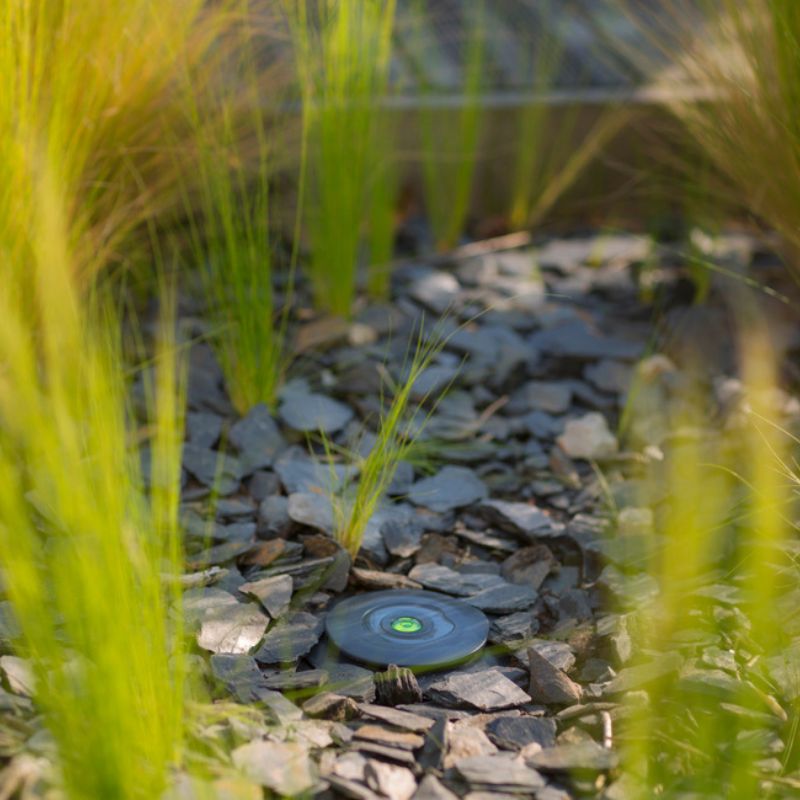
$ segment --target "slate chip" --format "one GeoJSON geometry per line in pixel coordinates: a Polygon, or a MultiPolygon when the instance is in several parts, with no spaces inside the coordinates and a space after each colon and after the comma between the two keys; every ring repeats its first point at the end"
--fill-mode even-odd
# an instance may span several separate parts
{"type": "Polygon", "coordinates": [[[436,681],[428,687],[426,693],[430,699],[447,707],[464,708],[475,708],[482,711],[494,711],[530,702],[531,697],[500,672],[494,669],[470,672],[451,672],[444,679],[436,681]]]}
{"type": "Polygon", "coordinates": [[[216,489],[221,496],[231,494],[237,490],[243,476],[243,471],[241,463],[238,459],[201,446],[186,442],[183,447],[182,465],[189,473],[205,486],[216,489]]]}
{"type": "Polygon", "coordinates": [[[539,630],[539,624],[530,611],[522,611],[492,619],[490,624],[489,641],[493,643],[514,645],[530,638],[539,630]]]}
{"type": "Polygon", "coordinates": [[[526,763],[536,769],[546,772],[562,772],[583,770],[590,771],[604,771],[613,769],[619,764],[619,757],[614,751],[604,748],[592,741],[570,744],[562,744],[545,749],[528,757],[526,763]]]}
{"type": "Polygon", "coordinates": [[[538,597],[538,593],[529,587],[504,582],[503,584],[491,587],[464,598],[466,602],[487,613],[504,614],[529,608],[534,605],[538,597]]]}
{"type": "Polygon", "coordinates": [[[424,527],[420,521],[414,517],[387,519],[380,527],[380,532],[387,550],[393,555],[403,558],[411,556],[420,549],[424,527]]]}
{"type": "Polygon", "coordinates": [[[555,746],[557,725],[555,719],[528,716],[512,717],[505,717],[501,716],[490,721],[486,726],[486,731],[492,742],[502,749],[517,751],[532,743],[538,744],[543,748],[555,746]]]}
{"type": "Polygon", "coordinates": [[[307,749],[298,743],[284,743],[261,740],[256,740],[235,749],[231,754],[234,765],[251,779],[282,796],[297,796],[309,791],[315,786],[316,781],[307,749]]]}
{"type": "Polygon", "coordinates": [[[218,441],[222,430],[223,418],[216,414],[204,411],[186,413],[187,440],[198,447],[207,448],[212,448],[218,441]]]}
{"type": "Polygon", "coordinates": [[[580,418],[567,421],[562,435],[558,437],[557,442],[564,452],[571,458],[590,460],[600,460],[614,455],[618,450],[618,441],[609,429],[607,420],[601,413],[591,412],[580,418]]]}
{"type": "Polygon", "coordinates": [[[327,533],[332,534],[335,525],[333,505],[328,497],[320,493],[304,492],[298,492],[289,495],[287,509],[288,516],[295,522],[327,533]]]}
{"type": "Polygon", "coordinates": [[[485,573],[463,574],[440,564],[430,563],[424,563],[416,566],[410,570],[408,577],[417,582],[427,589],[458,596],[474,595],[485,590],[509,585],[499,576],[485,573]]]}
{"type": "Polygon", "coordinates": [[[284,622],[278,623],[266,634],[260,647],[254,656],[260,663],[272,663],[293,662],[310,651],[318,641],[324,627],[324,620],[318,615],[314,615],[304,612],[298,612],[290,617],[284,622]]]}
{"type": "Polygon", "coordinates": [[[229,440],[238,451],[245,469],[249,472],[271,466],[276,456],[288,446],[273,418],[271,413],[265,404],[256,404],[246,415],[232,426],[229,433],[229,440]]]}
{"type": "Polygon", "coordinates": [[[528,663],[530,674],[530,683],[529,692],[534,702],[549,704],[559,704],[570,705],[579,701],[583,692],[581,686],[570,679],[566,674],[556,667],[546,658],[533,648],[528,648],[528,663]]]}
{"type": "Polygon", "coordinates": [[[349,423],[353,416],[353,412],[350,407],[340,402],[321,394],[292,391],[288,397],[284,397],[279,407],[278,412],[283,421],[291,428],[297,431],[310,433],[320,431],[329,435],[341,430],[349,423]]]}
{"type": "Polygon", "coordinates": [[[216,653],[226,653],[237,654],[250,652],[261,639],[267,627],[268,619],[258,607],[253,604],[236,603],[235,605],[227,605],[211,608],[205,614],[201,622],[200,632],[197,637],[198,645],[203,649],[216,653]]]}
{"type": "Polygon", "coordinates": [[[497,500],[486,500],[478,506],[477,511],[481,516],[502,529],[521,536],[526,539],[533,540],[542,537],[560,535],[562,530],[549,515],[534,505],[528,503],[497,500]]]}
{"type": "Polygon", "coordinates": [[[461,759],[455,764],[455,768],[471,787],[477,788],[481,787],[490,788],[494,791],[501,791],[505,790],[515,793],[521,791],[532,792],[545,786],[545,780],[536,770],[517,760],[510,759],[500,755],[480,756],[461,759]]]}
{"type": "Polygon", "coordinates": [[[534,590],[538,590],[546,578],[557,564],[552,552],[546,545],[538,544],[519,549],[502,563],[501,575],[511,583],[527,586],[534,590]]]}
{"type": "Polygon", "coordinates": [[[332,467],[320,461],[314,460],[299,448],[290,448],[279,457],[275,462],[274,468],[279,477],[284,488],[288,494],[300,492],[313,492],[329,494],[341,486],[351,472],[345,466],[337,464],[332,467]]]}
{"type": "Polygon", "coordinates": [[[258,600],[262,606],[273,619],[277,619],[285,613],[288,608],[292,597],[293,587],[293,580],[288,574],[261,579],[243,584],[239,588],[240,592],[250,595],[258,600]]]}
{"type": "Polygon", "coordinates": [[[468,506],[485,498],[488,493],[486,486],[471,469],[464,467],[446,466],[435,475],[415,482],[408,493],[409,500],[413,503],[441,513],[468,506]]]}

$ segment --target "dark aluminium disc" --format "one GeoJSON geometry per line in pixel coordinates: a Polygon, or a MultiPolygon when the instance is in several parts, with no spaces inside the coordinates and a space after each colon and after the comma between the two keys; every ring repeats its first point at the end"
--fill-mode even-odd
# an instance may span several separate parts
{"type": "Polygon", "coordinates": [[[336,604],[325,620],[329,640],[345,656],[368,664],[416,667],[444,666],[462,661],[475,653],[485,644],[490,622],[481,611],[463,602],[435,592],[416,590],[388,590],[362,594],[343,600],[336,604]]]}

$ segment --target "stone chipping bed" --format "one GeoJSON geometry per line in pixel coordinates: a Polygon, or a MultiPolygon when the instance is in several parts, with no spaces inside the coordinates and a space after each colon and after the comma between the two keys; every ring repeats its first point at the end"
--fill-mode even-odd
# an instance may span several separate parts
{"type": "MultiPolygon", "coordinates": [[[[232,718],[205,731],[232,749],[232,762],[255,784],[279,795],[401,800],[601,797],[614,800],[630,796],[619,744],[630,703],[647,702],[647,688],[666,676],[702,691],[737,692],[744,685],[763,698],[763,780],[778,794],[789,785],[780,759],[786,745],[793,692],[781,663],[754,663],[742,637],[726,637],[694,616],[684,646],[662,654],[641,654],[635,644],[642,611],[659,593],[657,580],[641,570],[643,542],[652,541],[659,497],[644,505],[644,474],[670,444],[670,411],[688,378],[682,363],[700,341],[708,359],[709,425],[720,427],[734,414],[738,396],[728,317],[721,303],[694,307],[678,260],[665,249],[649,277],[659,305],[642,302],[636,272],[652,255],[635,235],[546,240],[538,247],[489,253],[448,264],[406,263],[394,273],[392,305],[363,307],[351,325],[322,320],[298,321],[299,352],[274,417],[264,405],[237,419],[224,392],[222,376],[208,345],[197,345],[191,355],[181,511],[187,546],[185,610],[199,649],[193,661],[220,701],[258,710],[259,714],[232,718]],[[404,670],[376,670],[326,657],[323,635],[326,610],[335,599],[361,591],[395,589],[431,589],[483,609],[491,621],[488,645],[481,656],[455,668],[413,676],[404,670]],[[321,430],[336,444],[366,451],[385,373],[401,379],[409,337],[421,322],[449,334],[445,347],[414,389],[419,398],[446,390],[422,436],[432,443],[420,465],[401,464],[388,497],[371,519],[356,563],[331,538],[334,521],[329,495],[332,481],[358,479],[342,464],[331,470],[314,435],[321,430]],[[616,434],[634,378],[647,395],[622,438],[616,434]]],[[[700,612],[716,619],[739,616],[737,587],[712,574],[698,594],[707,600],[700,612]]],[[[754,239],[729,235],[719,244],[726,265],[768,261],[754,239]]],[[[798,403],[787,395],[779,398],[789,423],[800,412],[798,403]]],[[[786,630],[797,638],[800,627],[788,614],[786,630]]],[[[797,590],[786,590],[785,606],[792,609],[797,590]]],[[[6,661],[6,678],[14,692],[12,664],[6,661]]]]}

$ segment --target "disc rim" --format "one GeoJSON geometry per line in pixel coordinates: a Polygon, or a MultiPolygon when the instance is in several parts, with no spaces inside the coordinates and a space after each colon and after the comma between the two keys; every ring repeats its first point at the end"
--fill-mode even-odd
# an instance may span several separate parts
{"type": "MultiPolygon", "coordinates": [[[[345,657],[365,664],[386,665],[390,663],[408,667],[432,667],[460,663],[474,655],[486,644],[490,623],[485,614],[479,609],[442,593],[423,590],[383,590],[363,593],[339,600],[326,616],[325,627],[328,640],[345,657]],[[443,640],[434,638],[433,642],[395,631],[397,650],[389,659],[385,651],[393,644],[391,639],[371,639],[377,632],[364,628],[358,629],[356,620],[363,620],[370,613],[378,616],[377,611],[396,606],[396,618],[416,615],[408,612],[408,605],[416,603],[432,606],[452,627],[443,640]],[[464,644],[452,655],[440,653],[447,644],[446,638],[454,630],[461,630],[458,641],[464,644]]],[[[392,631],[381,626],[383,632],[391,635],[392,631]]]]}

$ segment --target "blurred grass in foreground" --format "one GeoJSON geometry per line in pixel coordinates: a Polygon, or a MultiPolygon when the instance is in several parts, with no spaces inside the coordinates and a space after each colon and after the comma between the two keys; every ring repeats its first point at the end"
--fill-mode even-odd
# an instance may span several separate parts
{"type": "MultiPolygon", "coordinates": [[[[742,380],[741,395],[719,430],[702,395],[688,387],[665,403],[653,402],[640,390],[633,414],[667,423],[663,463],[650,466],[644,481],[645,496],[656,499],[654,532],[617,538],[617,549],[650,554],[645,569],[653,583],[630,576],[626,621],[634,642],[633,670],[622,669],[616,689],[628,705],[619,732],[628,778],[625,797],[725,798],[786,797],[800,788],[795,739],[800,691],[800,661],[792,656],[799,640],[796,613],[784,614],[797,596],[799,573],[795,547],[796,467],[788,456],[792,438],[780,425],[776,353],[763,316],[745,314],[751,306],[742,292],[736,301],[741,333],[737,346],[742,380]],[[795,682],[776,680],[792,671],[794,660],[795,682]]],[[[711,368],[698,354],[697,364],[686,370],[686,388],[698,380],[708,382],[711,368]]]]}
{"type": "Polygon", "coordinates": [[[800,96],[800,5],[794,0],[673,0],[666,0],[662,24],[671,34],[658,44],[678,63],[658,80],[674,94],[668,105],[707,154],[726,183],[724,187],[773,228],[777,229],[796,250],[800,245],[800,181],[797,174],[800,161],[800,124],[796,115],[800,96]],[[705,21],[698,22],[698,7],[705,21]]]}
{"type": "Polygon", "coordinates": [[[183,740],[184,676],[182,626],[177,582],[164,582],[164,575],[178,575],[183,564],[177,522],[182,424],[181,388],[169,320],[161,327],[161,346],[149,391],[152,494],[148,503],[143,495],[137,449],[129,446],[125,374],[121,357],[117,320],[100,297],[84,301],[70,254],[69,204],[48,171],[39,169],[25,198],[34,228],[35,255],[24,262],[25,273],[0,249],[0,267],[10,290],[0,293],[0,542],[4,584],[22,634],[16,652],[29,659],[35,676],[35,697],[58,748],[58,764],[67,796],[74,798],[154,798],[166,787],[169,769],[179,763],[183,740]],[[25,306],[15,303],[24,278],[33,293],[25,306]]]}

